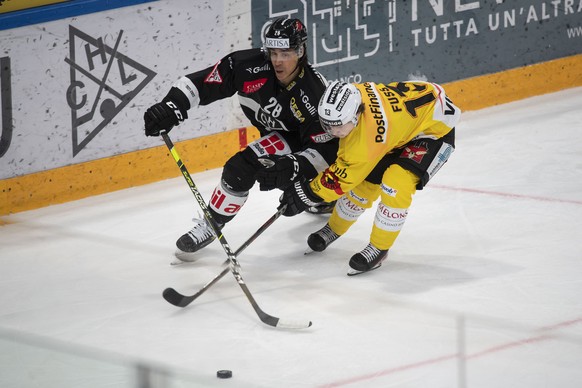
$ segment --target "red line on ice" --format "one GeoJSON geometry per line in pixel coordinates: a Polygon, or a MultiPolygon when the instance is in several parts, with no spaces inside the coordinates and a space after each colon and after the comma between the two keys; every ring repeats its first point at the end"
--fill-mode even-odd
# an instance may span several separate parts
{"type": "MultiPolygon", "coordinates": [[[[458,354],[455,353],[413,363],[399,366],[376,372],[326,384],[319,386],[322,388],[338,387],[356,383],[384,376],[393,374],[407,370],[419,368],[425,366],[432,365],[458,358],[458,354]]],[[[466,360],[480,357],[486,355],[499,352],[504,350],[534,343],[543,341],[551,338],[551,335],[545,334],[534,336],[521,340],[510,342],[500,345],[469,355],[464,356],[466,360]]],[[[575,319],[558,323],[550,326],[546,326],[539,329],[541,331],[549,331],[577,324],[582,322],[582,317],[575,319]]]]}
{"type": "Polygon", "coordinates": [[[439,185],[430,185],[431,188],[441,189],[455,191],[490,195],[499,196],[520,199],[525,199],[541,201],[550,202],[568,203],[573,204],[582,205],[582,201],[578,200],[571,200],[537,196],[526,195],[492,191],[483,190],[479,189],[463,188],[452,187],[439,185]]]}

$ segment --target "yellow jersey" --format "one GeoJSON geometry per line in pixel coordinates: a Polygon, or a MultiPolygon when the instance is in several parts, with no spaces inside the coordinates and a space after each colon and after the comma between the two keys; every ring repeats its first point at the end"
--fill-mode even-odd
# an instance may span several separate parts
{"type": "Polygon", "coordinates": [[[331,166],[311,181],[310,186],[313,192],[325,201],[335,200],[364,180],[376,165],[384,156],[414,140],[421,138],[439,139],[451,131],[458,122],[461,112],[446,95],[444,89],[438,84],[419,81],[408,81],[385,84],[372,83],[354,84],[359,90],[365,107],[359,118],[357,126],[345,137],[340,139],[337,159],[331,166]]]}

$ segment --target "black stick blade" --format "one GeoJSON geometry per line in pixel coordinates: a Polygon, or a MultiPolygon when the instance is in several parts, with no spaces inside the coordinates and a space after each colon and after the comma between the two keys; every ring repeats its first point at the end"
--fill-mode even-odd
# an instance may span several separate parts
{"type": "Polygon", "coordinates": [[[166,288],[163,292],[163,297],[166,301],[175,306],[180,307],[186,307],[190,302],[188,297],[181,294],[174,289],[172,288],[166,288]]]}

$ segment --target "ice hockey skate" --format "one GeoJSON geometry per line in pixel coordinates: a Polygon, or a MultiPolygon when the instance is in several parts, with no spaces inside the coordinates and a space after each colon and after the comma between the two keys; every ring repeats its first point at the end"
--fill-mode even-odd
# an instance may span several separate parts
{"type": "MultiPolygon", "coordinates": [[[[193,262],[197,259],[194,253],[207,246],[216,239],[216,235],[208,223],[203,219],[194,218],[193,220],[195,224],[193,228],[188,232],[180,237],[176,242],[177,249],[174,255],[182,262],[193,262]]],[[[171,264],[177,264],[180,262],[174,262],[171,264]]]]}
{"type": "Polygon", "coordinates": [[[350,270],[347,274],[348,276],[352,276],[360,274],[374,270],[380,267],[382,263],[387,256],[388,250],[380,250],[374,247],[370,242],[363,250],[353,255],[349,262],[350,270]]]}
{"type": "Polygon", "coordinates": [[[308,237],[307,242],[310,249],[305,252],[305,255],[314,251],[319,252],[324,251],[331,243],[340,237],[339,235],[334,232],[327,223],[323,228],[318,231],[313,233],[308,237]]]}

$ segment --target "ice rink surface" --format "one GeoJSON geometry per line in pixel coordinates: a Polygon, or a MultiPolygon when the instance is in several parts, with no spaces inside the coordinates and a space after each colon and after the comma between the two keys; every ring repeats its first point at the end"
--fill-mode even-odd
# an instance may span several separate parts
{"type": "MultiPolygon", "coordinates": [[[[167,286],[191,295],[219,272],[226,255],[217,241],[199,253],[197,263],[171,267],[175,240],[189,228],[199,209],[183,177],[64,204],[2,217],[0,232],[0,328],[105,351],[191,372],[200,378],[199,386],[260,387],[485,387],[582,387],[582,87],[464,114],[456,131],[456,152],[425,190],[416,193],[406,224],[382,268],[356,277],[346,277],[348,259],[367,244],[374,213],[372,208],[343,236],[323,253],[304,254],[307,236],[325,223],[327,217],[302,214],[293,218],[281,217],[239,256],[243,277],[261,308],[269,314],[288,319],[313,320],[313,327],[298,331],[275,329],[262,323],[230,273],[184,310],[168,304],[160,295],[167,286]],[[232,369],[232,379],[217,380],[216,370],[232,369]]],[[[223,233],[234,250],[276,211],[279,193],[253,190],[245,207],[223,233]]],[[[6,342],[0,342],[0,387],[50,387],[38,361],[30,362],[19,350],[1,351],[6,342]]],[[[206,199],[219,180],[220,169],[192,175],[196,184],[206,199]]],[[[88,380],[80,377],[74,387],[111,386],[88,380]]]]}

